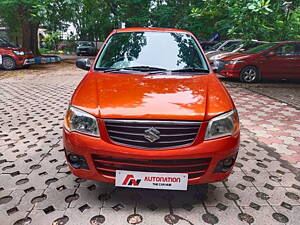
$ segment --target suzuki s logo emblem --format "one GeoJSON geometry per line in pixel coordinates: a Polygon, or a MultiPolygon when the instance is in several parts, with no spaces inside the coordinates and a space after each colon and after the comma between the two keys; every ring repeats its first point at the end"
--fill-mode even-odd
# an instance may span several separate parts
{"type": "Polygon", "coordinates": [[[156,129],[153,127],[150,128],[146,130],[145,131],[144,135],[145,139],[146,139],[152,143],[158,140],[159,138],[160,140],[160,135],[159,137],[160,132],[156,129]]]}

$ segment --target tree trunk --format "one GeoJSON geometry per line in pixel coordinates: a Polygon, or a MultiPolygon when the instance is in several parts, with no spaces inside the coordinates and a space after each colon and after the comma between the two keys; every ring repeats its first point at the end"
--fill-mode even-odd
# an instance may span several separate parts
{"type": "Polygon", "coordinates": [[[33,54],[36,56],[40,56],[40,53],[38,47],[38,30],[39,24],[32,23],[27,20],[23,20],[21,25],[22,31],[22,47],[27,48],[33,51],[33,54]]]}

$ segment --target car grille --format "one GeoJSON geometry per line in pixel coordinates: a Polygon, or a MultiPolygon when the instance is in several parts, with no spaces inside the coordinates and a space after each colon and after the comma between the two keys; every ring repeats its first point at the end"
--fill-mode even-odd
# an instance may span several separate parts
{"type": "Polygon", "coordinates": [[[160,159],[156,160],[134,159],[116,158],[110,157],[106,157],[98,155],[92,155],[93,161],[96,169],[100,173],[107,176],[114,177],[116,170],[121,170],[136,171],[147,172],[182,173],[188,173],[189,180],[190,179],[196,178],[204,175],[208,168],[211,158],[186,159],[160,159]]]}
{"type": "Polygon", "coordinates": [[[196,137],[201,124],[201,122],[189,121],[165,121],[143,120],[126,120],[107,119],[105,122],[106,126],[109,136],[112,141],[121,145],[136,147],[138,148],[155,149],[174,148],[188,145],[193,143],[196,137]],[[147,135],[154,139],[154,140],[147,139],[147,135]]]}
{"type": "Polygon", "coordinates": [[[84,51],[85,52],[89,50],[88,48],[79,48],[79,51],[84,51]]]}

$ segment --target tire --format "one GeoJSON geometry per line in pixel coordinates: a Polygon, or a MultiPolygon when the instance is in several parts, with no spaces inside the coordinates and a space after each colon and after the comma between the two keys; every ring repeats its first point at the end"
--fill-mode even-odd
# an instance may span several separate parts
{"type": "Polygon", "coordinates": [[[253,66],[246,66],[245,69],[244,67],[240,73],[240,80],[243,82],[247,83],[251,83],[256,82],[260,80],[260,77],[259,72],[257,68],[253,66]]]}
{"type": "Polygon", "coordinates": [[[16,69],[16,62],[13,58],[9,57],[5,56],[7,57],[3,57],[2,62],[2,67],[6,70],[12,70],[16,69]]]}

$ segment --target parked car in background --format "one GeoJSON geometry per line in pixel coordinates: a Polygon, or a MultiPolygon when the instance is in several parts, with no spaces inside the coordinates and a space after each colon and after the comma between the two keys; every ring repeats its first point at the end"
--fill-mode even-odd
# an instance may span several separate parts
{"type": "Polygon", "coordinates": [[[211,47],[208,48],[205,52],[206,55],[216,51],[220,51],[225,49],[226,48],[233,46],[231,45],[241,44],[242,42],[242,40],[226,40],[224,41],[220,41],[220,42],[216,44],[211,47]]]}
{"type": "Polygon", "coordinates": [[[230,175],[238,153],[240,135],[238,114],[229,93],[215,75],[204,55],[194,35],[187,31],[174,29],[152,28],[128,28],[113,31],[109,36],[101,52],[92,66],[88,59],[79,59],[76,63],[77,67],[89,71],[74,93],[66,114],[63,132],[64,140],[64,147],[68,164],[72,173],[79,177],[104,182],[110,182],[123,187],[183,190],[187,190],[187,185],[220,181],[225,179],[230,175]]]}
{"type": "Polygon", "coordinates": [[[34,57],[34,56],[31,50],[25,48],[21,48],[14,45],[2,39],[0,39],[0,68],[2,68],[6,70],[13,70],[17,68],[26,68],[30,66],[28,65],[35,64],[34,57]]]}
{"type": "Polygon", "coordinates": [[[217,61],[215,61],[214,66],[217,70],[220,75],[227,77],[232,77],[239,78],[241,81],[250,83],[253,82],[258,81],[264,78],[287,79],[300,79],[300,42],[281,42],[279,43],[269,43],[258,46],[243,53],[237,53],[233,55],[223,58],[217,61]]]}
{"type": "Polygon", "coordinates": [[[95,56],[97,54],[98,50],[93,42],[83,41],[85,42],[79,42],[78,47],[76,49],[76,53],[79,57],[80,55],[95,56]]]}
{"type": "Polygon", "coordinates": [[[263,44],[268,43],[268,42],[252,40],[253,41],[247,42],[243,42],[241,43],[237,42],[237,43],[227,47],[224,47],[223,50],[216,51],[211,53],[207,54],[207,57],[212,65],[213,61],[218,60],[224,57],[235,54],[237,52],[241,52],[246,51],[263,44]]]}
{"type": "Polygon", "coordinates": [[[212,48],[210,47],[212,47],[218,43],[220,42],[218,41],[200,41],[200,44],[203,50],[206,51],[210,49],[212,48]]]}

